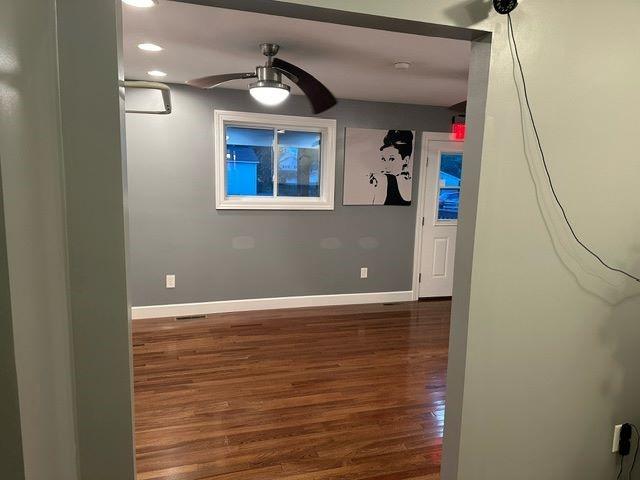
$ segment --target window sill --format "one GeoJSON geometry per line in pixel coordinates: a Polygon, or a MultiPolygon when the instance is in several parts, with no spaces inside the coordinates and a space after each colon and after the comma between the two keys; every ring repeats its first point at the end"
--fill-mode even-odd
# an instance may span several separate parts
{"type": "Polygon", "coordinates": [[[221,210],[315,210],[334,210],[334,203],[329,201],[315,198],[311,199],[301,198],[281,198],[277,200],[270,198],[261,199],[237,197],[238,198],[228,198],[216,203],[216,209],[221,210]]]}

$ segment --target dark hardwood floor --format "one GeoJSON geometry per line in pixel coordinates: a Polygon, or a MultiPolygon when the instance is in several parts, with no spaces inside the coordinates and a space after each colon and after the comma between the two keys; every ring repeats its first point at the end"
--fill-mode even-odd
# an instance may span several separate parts
{"type": "Polygon", "coordinates": [[[261,479],[314,480],[397,480],[404,479],[436,480],[439,475],[449,323],[450,301],[368,305],[281,310],[212,315],[200,320],[153,319],[133,321],[136,433],[138,480],[248,480],[261,479]]]}

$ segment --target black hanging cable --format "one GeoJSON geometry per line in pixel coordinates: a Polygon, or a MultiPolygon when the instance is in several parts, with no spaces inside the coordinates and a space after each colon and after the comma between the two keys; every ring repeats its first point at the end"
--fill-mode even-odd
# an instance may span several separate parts
{"type": "Polygon", "coordinates": [[[547,180],[556,203],[560,209],[563,216],[564,220],[576,242],[586,251],[594,257],[598,262],[611,271],[619,273],[635,281],[640,283],[640,278],[625,271],[619,268],[613,267],[607,263],[596,253],[588,246],[584,243],[576,233],[572,224],[568,217],[564,207],[560,201],[555,189],[546,160],[539,133],[535,121],[528,95],[526,82],[522,64],[520,58],[515,37],[512,21],[510,13],[507,13],[508,21],[508,31],[514,46],[514,50],[522,82],[525,101],[541,157],[547,180]]]}
{"type": "Polygon", "coordinates": [[[630,424],[631,426],[634,430],[636,434],[636,446],[631,466],[628,473],[628,480],[631,480],[631,475],[636,463],[637,458],[640,445],[640,433],[637,428],[635,424],[630,424]]]}
{"type": "Polygon", "coordinates": [[[623,470],[623,468],[624,456],[620,455],[620,465],[619,470],[617,475],[616,480],[619,480],[622,474],[623,470]]]}

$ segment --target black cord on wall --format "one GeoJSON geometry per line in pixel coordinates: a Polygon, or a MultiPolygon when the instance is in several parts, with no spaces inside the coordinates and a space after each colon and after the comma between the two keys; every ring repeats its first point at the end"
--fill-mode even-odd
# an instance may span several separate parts
{"type": "Polygon", "coordinates": [[[628,473],[628,480],[631,480],[631,476],[636,463],[640,446],[640,433],[637,428],[635,424],[630,424],[636,434],[636,446],[631,466],[628,473]]]}
{"type": "Polygon", "coordinates": [[[610,265],[578,236],[566,212],[565,208],[559,199],[547,164],[541,140],[532,110],[528,94],[526,81],[522,64],[519,54],[512,21],[511,14],[507,12],[508,26],[508,31],[513,43],[515,55],[523,87],[523,91],[526,105],[536,139],[538,149],[540,153],[547,180],[555,201],[559,208],[566,224],[576,242],[602,265],[609,270],[615,272],[619,273],[635,281],[640,283],[640,277],[631,274],[620,268],[614,267],[610,265]]]}

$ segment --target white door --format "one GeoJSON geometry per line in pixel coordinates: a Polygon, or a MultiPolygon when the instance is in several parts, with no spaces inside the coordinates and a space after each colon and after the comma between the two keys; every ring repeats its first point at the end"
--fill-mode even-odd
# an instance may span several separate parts
{"type": "Polygon", "coordinates": [[[452,295],[454,258],[461,179],[463,152],[463,142],[430,140],[428,144],[428,161],[424,195],[421,257],[420,263],[419,297],[446,297],[452,295]]]}

